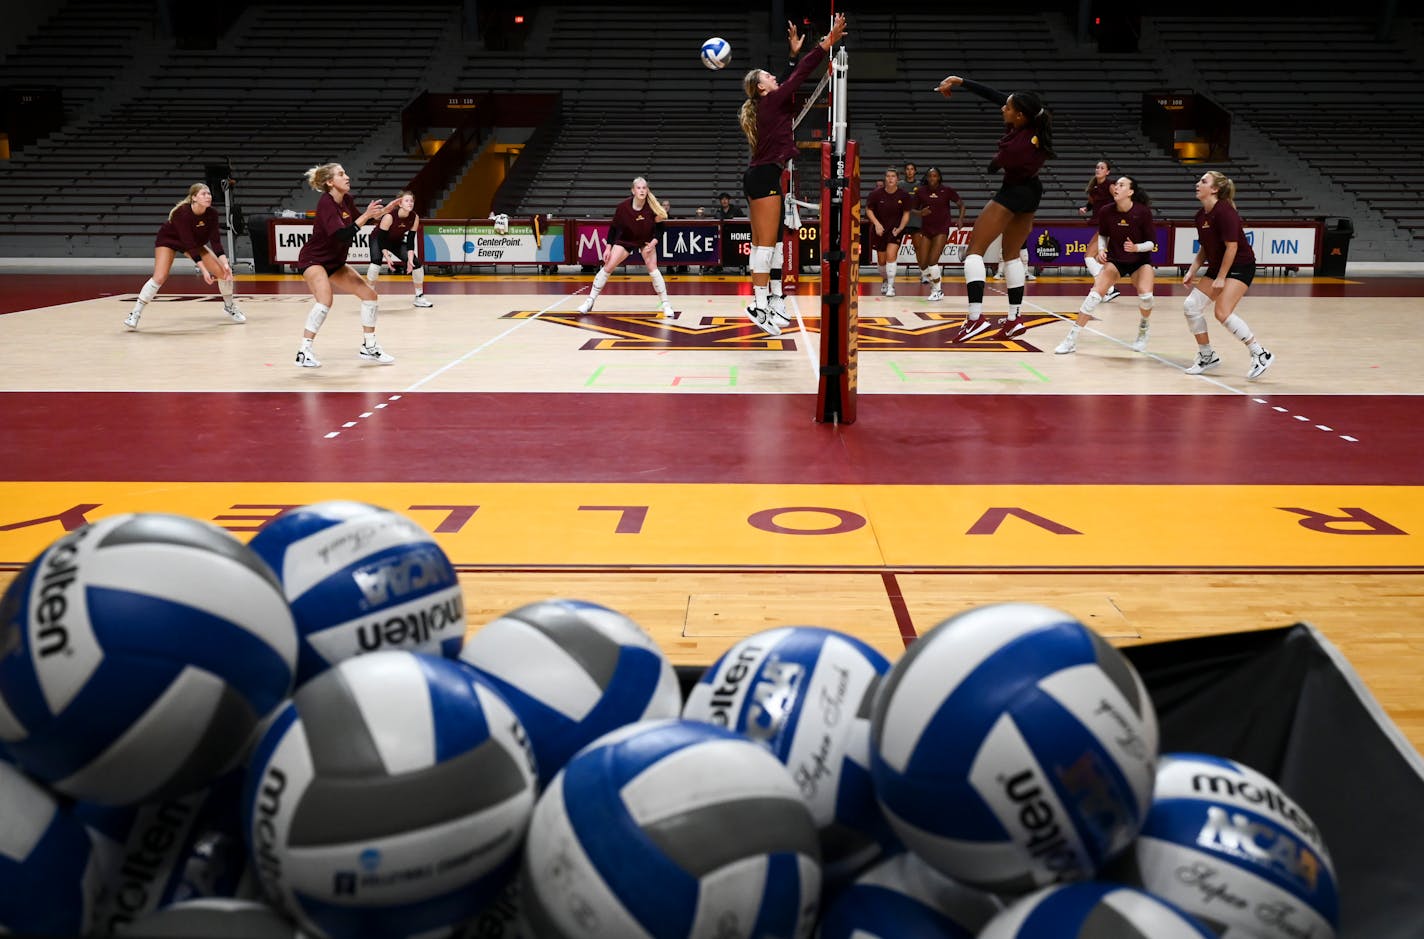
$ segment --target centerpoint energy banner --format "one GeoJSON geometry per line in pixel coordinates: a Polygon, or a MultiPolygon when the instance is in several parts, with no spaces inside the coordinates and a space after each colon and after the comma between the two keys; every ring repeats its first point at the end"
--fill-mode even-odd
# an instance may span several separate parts
{"type": "Polygon", "coordinates": [[[508,231],[502,234],[495,232],[492,223],[485,219],[472,220],[435,220],[422,222],[424,261],[429,264],[557,264],[565,262],[565,234],[567,222],[562,221],[542,222],[537,236],[532,220],[512,219],[508,231]]]}

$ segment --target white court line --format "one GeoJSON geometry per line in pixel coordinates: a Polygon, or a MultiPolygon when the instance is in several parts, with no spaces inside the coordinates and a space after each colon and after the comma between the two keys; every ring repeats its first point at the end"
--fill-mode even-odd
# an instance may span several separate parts
{"type": "MultiPolygon", "coordinates": [[[[1203,374],[1202,374],[1188,377],[1201,379],[1231,393],[1246,396],[1253,394],[1203,374]]],[[[1040,306],[1025,298],[1022,305],[1070,323],[1076,320],[1076,314],[1067,316],[1040,306]]],[[[1081,328],[1131,351],[1130,343],[1098,331],[1089,325],[1081,328]]],[[[1186,366],[1181,366],[1154,353],[1144,351],[1139,353],[1185,373],[1186,366]]],[[[1266,398],[1252,397],[1255,403],[1270,406],[1274,411],[1284,414],[1290,414],[1289,409],[1276,405],[1270,405],[1266,398]]],[[[1340,439],[1353,443],[1359,442],[1358,438],[1345,434],[1338,434],[1340,439]]],[[[1332,428],[1322,425],[1315,425],[1317,429],[1326,432],[1334,432],[1332,428]]],[[[1310,423],[1309,418],[1297,415],[1289,415],[1300,421],[1310,423]]],[[[992,290],[1002,295],[1006,295],[1006,291],[996,286],[992,290]]]]}
{"type": "Polygon", "coordinates": [[[819,368],[816,358],[811,349],[811,340],[804,324],[803,318],[794,294],[785,296],[793,308],[805,351],[811,368],[813,380],[819,385],[819,368]]]}
{"type": "Polygon", "coordinates": [[[571,293],[558,299],[527,319],[522,320],[503,332],[491,338],[478,346],[419,380],[404,390],[413,392],[453,368],[463,363],[500,340],[539,318],[544,312],[548,312],[568,300],[590,288],[586,285],[571,293]]]}

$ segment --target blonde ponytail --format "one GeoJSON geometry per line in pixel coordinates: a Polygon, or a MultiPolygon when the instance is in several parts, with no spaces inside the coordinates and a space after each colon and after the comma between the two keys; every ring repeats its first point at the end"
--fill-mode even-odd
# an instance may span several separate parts
{"type": "Polygon", "coordinates": [[[173,206],[168,215],[168,219],[171,221],[179,210],[185,206],[190,205],[197,194],[201,191],[210,188],[204,183],[196,183],[191,185],[184,199],[173,206]]]}
{"type": "Polygon", "coordinates": [[[1209,171],[1205,174],[1211,177],[1216,187],[1218,198],[1226,201],[1234,206],[1235,185],[1234,181],[1219,171],[1209,171]]]}
{"type": "Polygon", "coordinates": [[[329,182],[340,164],[334,162],[321,164],[313,167],[305,172],[304,177],[307,184],[314,190],[325,193],[329,182]]]}
{"type": "Polygon", "coordinates": [[[743,85],[747,98],[740,107],[739,114],[739,123],[753,153],[757,146],[757,119],[760,90],[759,84],[762,70],[758,69],[753,69],[744,76],[743,85]]]}

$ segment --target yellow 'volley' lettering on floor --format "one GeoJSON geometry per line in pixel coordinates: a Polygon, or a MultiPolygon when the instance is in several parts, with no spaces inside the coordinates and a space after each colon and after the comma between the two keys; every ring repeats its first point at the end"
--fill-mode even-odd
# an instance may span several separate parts
{"type": "Polygon", "coordinates": [[[1329,486],[953,486],[501,483],[276,483],[0,482],[0,564],[24,564],[68,528],[123,512],[173,512],[211,521],[245,540],[285,507],[338,498],[369,502],[405,513],[433,532],[455,564],[482,567],[665,567],[1005,569],[1286,568],[1424,569],[1424,491],[1419,487],[1329,486]]]}

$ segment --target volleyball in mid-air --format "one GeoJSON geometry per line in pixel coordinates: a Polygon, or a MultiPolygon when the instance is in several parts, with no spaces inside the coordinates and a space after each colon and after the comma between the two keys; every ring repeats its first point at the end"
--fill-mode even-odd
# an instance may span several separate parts
{"type": "Polygon", "coordinates": [[[726,40],[719,37],[713,37],[704,41],[701,47],[701,60],[706,67],[713,70],[718,70],[723,68],[729,63],[731,55],[731,44],[726,40]]]}

